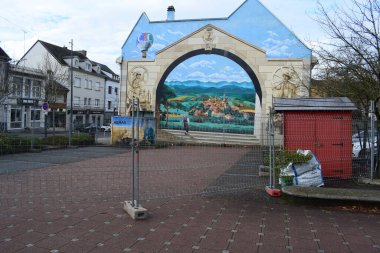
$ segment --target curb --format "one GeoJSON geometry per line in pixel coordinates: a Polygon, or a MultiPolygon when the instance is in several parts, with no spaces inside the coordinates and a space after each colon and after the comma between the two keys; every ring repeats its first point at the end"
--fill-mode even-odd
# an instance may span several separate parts
{"type": "Polygon", "coordinates": [[[288,195],[297,197],[310,198],[332,200],[340,200],[355,201],[372,202],[376,202],[380,203],[380,191],[376,190],[362,190],[358,189],[338,188],[329,188],[307,187],[292,186],[282,187],[282,192],[288,195]]]}

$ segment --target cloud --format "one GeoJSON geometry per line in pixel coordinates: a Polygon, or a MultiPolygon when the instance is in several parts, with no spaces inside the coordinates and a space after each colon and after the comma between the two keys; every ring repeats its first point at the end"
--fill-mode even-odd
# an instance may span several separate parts
{"type": "Polygon", "coordinates": [[[181,63],[178,65],[179,67],[184,69],[188,69],[187,65],[186,64],[182,62],[183,63],[181,63]]]}
{"type": "Polygon", "coordinates": [[[226,72],[231,72],[235,69],[230,66],[225,66],[223,70],[226,72]]]}
{"type": "Polygon", "coordinates": [[[65,21],[71,19],[68,16],[58,15],[47,13],[41,17],[41,22],[42,22],[46,24],[57,25],[65,21]]]}
{"type": "Polygon", "coordinates": [[[268,33],[270,37],[277,37],[278,35],[276,32],[272,31],[267,31],[267,33],[268,33]]]}
{"type": "Polygon", "coordinates": [[[204,72],[198,71],[194,72],[193,72],[187,75],[186,78],[190,79],[203,78],[207,77],[207,76],[204,72]]]}
{"type": "Polygon", "coordinates": [[[164,44],[157,43],[153,43],[153,44],[149,50],[147,51],[152,51],[156,52],[166,47],[165,46],[164,44]]]}
{"type": "Polygon", "coordinates": [[[292,46],[297,44],[297,41],[294,39],[277,40],[273,38],[267,38],[267,39],[263,41],[263,49],[266,50],[268,55],[277,56],[285,56],[289,57],[293,55],[292,51],[290,49],[292,46]]]}
{"type": "Polygon", "coordinates": [[[194,69],[197,68],[205,68],[214,69],[213,67],[216,63],[215,61],[201,60],[202,61],[198,61],[193,63],[189,65],[189,67],[194,69]]]}
{"type": "Polygon", "coordinates": [[[177,72],[173,72],[167,77],[166,81],[184,81],[184,79],[182,73],[177,72]]]}
{"type": "Polygon", "coordinates": [[[156,35],[156,38],[160,40],[166,41],[168,40],[165,40],[164,36],[160,35],[156,35]]]}
{"type": "Polygon", "coordinates": [[[156,38],[161,41],[165,42],[166,44],[170,44],[170,41],[166,39],[164,34],[160,34],[156,35],[156,38]]]}
{"type": "Polygon", "coordinates": [[[167,32],[173,35],[179,36],[180,37],[184,37],[185,35],[183,32],[179,31],[173,31],[170,29],[168,29],[167,32]]]}
{"type": "Polygon", "coordinates": [[[248,76],[245,72],[242,74],[234,74],[230,75],[222,73],[218,72],[220,73],[214,73],[208,76],[208,81],[218,82],[218,81],[237,82],[243,82],[250,81],[249,77],[248,76]]]}
{"type": "MultiPolygon", "coordinates": [[[[114,60],[121,55],[121,48],[140,16],[145,11],[151,21],[166,20],[166,7],[172,4],[176,7],[176,19],[190,19],[227,17],[241,5],[245,0],[210,0],[206,1],[200,0],[185,1],[179,0],[112,1],[96,1],[91,4],[87,1],[59,0],[50,1],[42,0],[27,1],[23,0],[1,0],[0,30],[1,38],[0,46],[14,59],[20,59],[24,52],[24,44],[27,51],[38,39],[60,46],[69,46],[68,42],[73,38],[75,50],[86,49],[90,58],[108,66],[118,74],[121,67],[114,60]],[[24,39],[23,29],[27,32],[24,39]]],[[[308,34],[313,41],[322,40],[323,32],[317,26],[313,20],[306,16],[305,10],[315,10],[316,5],[315,1],[309,1],[291,0],[287,1],[261,0],[262,3],[301,38],[308,34]],[[297,6],[297,8],[286,8],[289,6],[297,6]]],[[[286,47],[281,47],[272,45],[267,47],[274,52],[281,50],[286,52],[286,47]]],[[[168,35],[181,37],[185,35],[179,31],[169,30],[168,35]]],[[[345,0],[333,0],[341,5],[345,0]]],[[[272,33],[271,38],[277,38],[272,33]]]]}
{"type": "Polygon", "coordinates": [[[181,73],[174,71],[176,72],[172,72],[168,78],[168,80],[172,81],[173,80],[179,81],[194,80],[198,80],[204,82],[218,82],[222,81],[231,82],[247,82],[251,81],[246,72],[241,72],[232,74],[228,74],[220,72],[204,73],[206,72],[198,71],[193,72],[182,75],[181,73]]]}

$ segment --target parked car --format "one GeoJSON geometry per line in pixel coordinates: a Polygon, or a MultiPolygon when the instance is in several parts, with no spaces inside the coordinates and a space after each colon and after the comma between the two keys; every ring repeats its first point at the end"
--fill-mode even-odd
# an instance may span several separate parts
{"type": "Polygon", "coordinates": [[[105,124],[107,125],[102,125],[100,128],[100,130],[106,132],[110,132],[112,127],[112,125],[110,124],[105,124]]]}
{"type": "Polygon", "coordinates": [[[78,124],[79,123],[75,124],[74,125],[74,131],[84,132],[84,128],[87,126],[84,124],[80,124],[82,123],[78,124]]]}
{"type": "MultiPolygon", "coordinates": [[[[371,147],[370,132],[368,134],[366,142],[364,142],[364,131],[360,131],[360,132],[353,135],[352,138],[352,157],[357,158],[359,158],[368,157],[371,151],[371,147]]],[[[374,148],[376,154],[377,152],[377,140],[376,135],[377,137],[377,133],[375,130],[375,135],[374,148]]]]}
{"type": "Polygon", "coordinates": [[[96,123],[92,123],[90,124],[84,128],[85,133],[86,132],[93,133],[100,131],[100,126],[95,124],[96,123]]]}

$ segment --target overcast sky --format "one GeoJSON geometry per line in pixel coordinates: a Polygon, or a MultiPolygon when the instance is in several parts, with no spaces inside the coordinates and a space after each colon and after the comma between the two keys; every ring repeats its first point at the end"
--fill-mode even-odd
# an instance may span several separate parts
{"type": "MultiPolygon", "coordinates": [[[[151,21],[166,20],[166,10],[169,5],[174,5],[176,10],[176,19],[209,18],[227,17],[242,4],[244,0],[144,0],[111,0],[107,1],[101,0],[48,0],[0,0],[1,11],[0,16],[0,45],[12,59],[20,59],[24,53],[39,39],[60,46],[69,46],[69,40],[74,39],[74,50],[86,50],[90,59],[107,65],[118,74],[119,68],[115,61],[121,54],[121,48],[126,39],[142,12],[146,12],[151,21]]],[[[312,18],[317,7],[317,0],[260,0],[263,4],[304,42],[308,45],[313,41],[326,39],[324,34],[312,18]]],[[[319,0],[325,6],[343,5],[347,0],[319,0]]]]}

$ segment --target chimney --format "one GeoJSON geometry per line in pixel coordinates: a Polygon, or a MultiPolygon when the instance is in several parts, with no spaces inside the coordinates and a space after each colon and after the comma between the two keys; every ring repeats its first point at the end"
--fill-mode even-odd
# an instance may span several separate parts
{"type": "Polygon", "coordinates": [[[81,54],[85,56],[86,56],[87,52],[86,50],[81,50],[77,51],[74,51],[81,54]]]}
{"type": "Polygon", "coordinates": [[[172,5],[168,7],[167,12],[167,21],[171,21],[175,20],[175,10],[174,5],[173,7],[172,5]]]}

